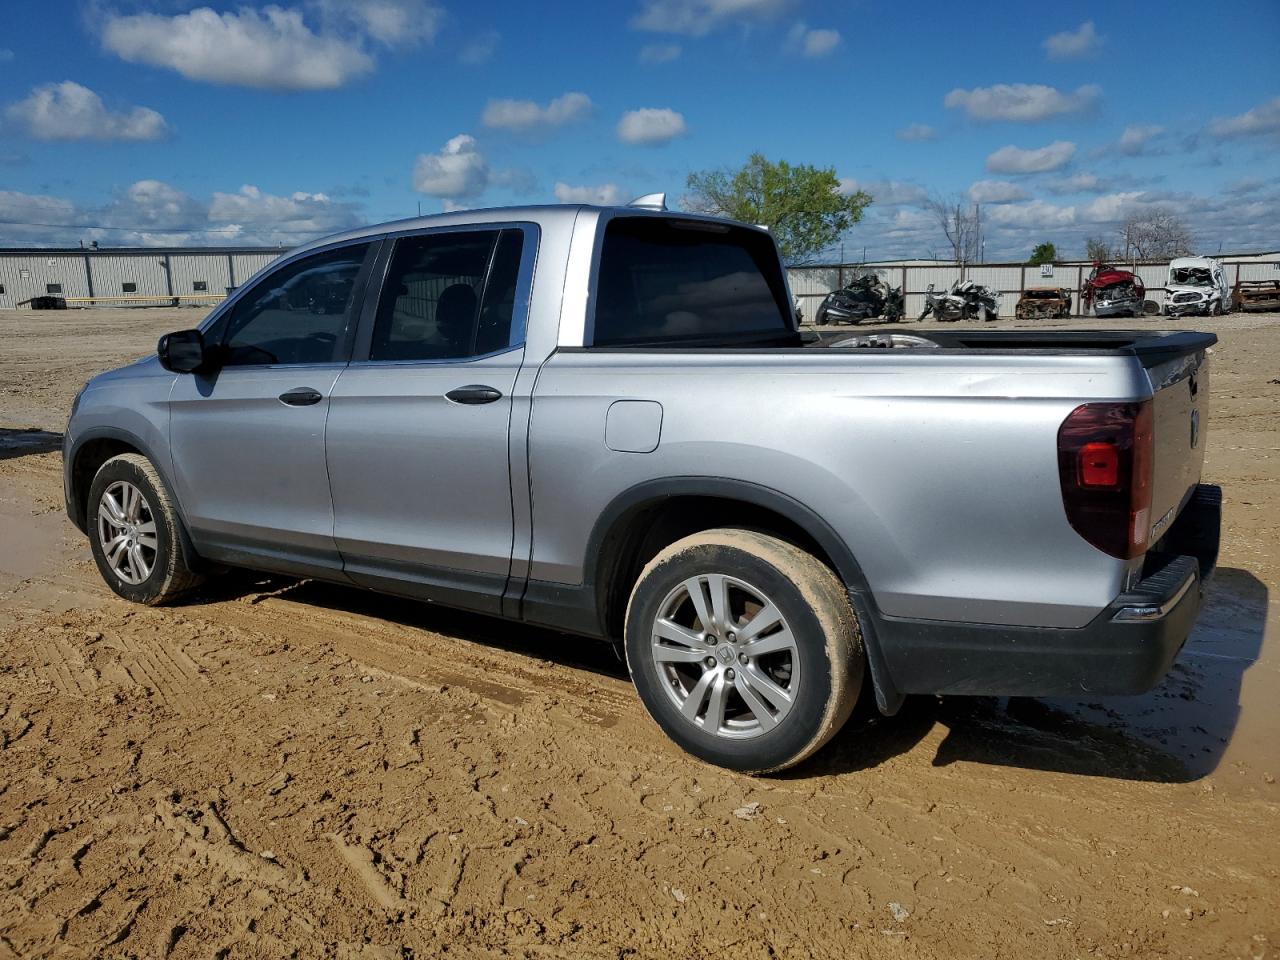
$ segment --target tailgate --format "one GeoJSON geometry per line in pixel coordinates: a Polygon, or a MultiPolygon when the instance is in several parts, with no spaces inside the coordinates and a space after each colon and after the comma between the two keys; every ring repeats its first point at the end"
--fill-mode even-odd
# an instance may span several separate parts
{"type": "Polygon", "coordinates": [[[1217,338],[1207,334],[1180,334],[1170,338],[1182,341],[1181,345],[1165,343],[1146,352],[1139,346],[1137,351],[1144,361],[1154,394],[1153,409],[1154,440],[1151,544],[1155,544],[1167,530],[1189,499],[1199,482],[1203,465],[1208,412],[1209,372],[1206,350],[1217,338]]]}

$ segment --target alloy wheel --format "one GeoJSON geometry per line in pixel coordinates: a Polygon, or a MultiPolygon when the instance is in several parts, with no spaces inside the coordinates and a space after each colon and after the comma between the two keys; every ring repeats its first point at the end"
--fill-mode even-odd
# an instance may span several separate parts
{"type": "Polygon", "coordinates": [[[116,481],[108,486],[102,495],[97,516],[98,537],[107,566],[125,583],[136,585],[146,580],[151,574],[158,553],[158,538],[155,516],[142,491],[135,485],[127,481],[116,481]]]}
{"type": "Polygon", "coordinates": [[[780,610],[761,590],[737,578],[722,574],[701,574],[684,580],[666,596],[653,623],[649,649],[665,692],[685,719],[715,737],[746,739],[763,735],[781,724],[796,702],[801,680],[797,642],[780,610]]]}

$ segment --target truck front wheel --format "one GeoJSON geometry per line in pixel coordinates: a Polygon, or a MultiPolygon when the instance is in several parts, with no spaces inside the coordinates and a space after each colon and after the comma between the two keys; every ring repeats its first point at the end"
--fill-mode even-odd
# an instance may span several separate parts
{"type": "Polygon", "coordinates": [[[865,661],[859,623],[843,585],[833,571],[808,552],[774,537],[741,529],[715,529],[689,536],[665,548],[644,568],[633,590],[626,615],[625,646],[631,676],[650,715],[677,744],[690,753],[713,764],[748,773],[768,773],[788,768],[816,752],[840,729],[852,711],[862,683],[865,661]]]}
{"type": "Polygon", "coordinates": [[[182,550],[180,523],[175,505],[152,463],[141,455],[132,453],[115,456],[100,466],[89,488],[87,517],[92,553],[103,579],[122,598],[145,605],[159,605],[175,601],[201,583],[203,577],[188,566],[182,550]]]}

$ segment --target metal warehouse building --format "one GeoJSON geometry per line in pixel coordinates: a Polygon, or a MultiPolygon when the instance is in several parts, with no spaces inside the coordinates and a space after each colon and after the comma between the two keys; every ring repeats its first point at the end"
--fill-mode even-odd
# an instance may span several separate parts
{"type": "MultiPolygon", "coordinates": [[[[0,309],[21,306],[32,298],[51,295],[67,298],[69,307],[93,304],[127,306],[176,303],[211,304],[285,252],[285,248],[176,247],[87,249],[68,248],[0,248],[0,309]]],[[[793,267],[788,271],[792,292],[799,298],[805,317],[811,319],[824,295],[860,274],[873,273],[906,293],[906,314],[914,318],[923,307],[927,287],[946,291],[953,281],[962,277],[987,285],[1000,294],[1000,315],[1010,316],[1023,289],[1039,286],[1064,287],[1074,292],[1075,304],[1092,265],[1081,261],[1067,261],[1041,268],[1020,263],[988,263],[960,266],[941,260],[905,260],[838,265],[793,267]]],[[[1229,282],[1280,279],[1280,252],[1217,255],[1226,269],[1229,282]]],[[[1168,261],[1128,263],[1145,283],[1149,300],[1162,304],[1168,261]]]]}
{"type": "Polygon", "coordinates": [[[114,248],[108,249],[46,248],[0,248],[0,309],[17,307],[36,297],[51,295],[67,298],[73,307],[81,299],[104,305],[137,305],[175,302],[209,303],[239,285],[281,254],[284,248],[204,248],[187,247],[181,248],[114,248]]]}

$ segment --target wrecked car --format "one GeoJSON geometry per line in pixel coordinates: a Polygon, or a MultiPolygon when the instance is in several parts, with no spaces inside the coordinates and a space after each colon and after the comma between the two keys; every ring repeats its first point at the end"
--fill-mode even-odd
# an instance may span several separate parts
{"type": "Polygon", "coordinates": [[[976,318],[986,322],[998,319],[998,293],[985,286],[970,280],[954,282],[947,294],[937,294],[932,283],[927,286],[925,297],[925,306],[918,319],[922,321],[932,314],[940,322],[951,322],[976,318]]]}
{"type": "Polygon", "coordinates": [[[1163,311],[1168,317],[1192,314],[1217,315],[1230,311],[1231,295],[1222,266],[1217,260],[1204,257],[1186,257],[1174,259],[1170,262],[1165,290],[1165,301],[1163,311]]]}
{"type": "Polygon", "coordinates": [[[1243,311],[1280,311],[1280,280],[1255,280],[1253,281],[1237,281],[1233,291],[1233,306],[1243,311]]]}
{"type": "Polygon", "coordinates": [[[842,288],[828,294],[816,311],[815,321],[818,325],[829,324],[855,324],[863,320],[882,317],[892,323],[902,319],[904,300],[902,289],[892,287],[873,273],[853,279],[842,288]]]}
{"type": "Polygon", "coordinates": [[[1020,320],[1067,317],[1071,316],[1072,300],[1071,292],[1064,288],[1041,287],[1043,288],[1031,288],[1024,291],[1015,308],[1015,318],[1020,320]]]}
{"type": "Polygon", "coordinates": [[[1143,311],[1145,288],[1142,282],[1134,273],[1100,262],[1096,262],[1085,284],[1082,295],[1082,312],[1086,314],[1091,310],[1096,317],[1124,316],[1138,317],[1143,311]]]}

